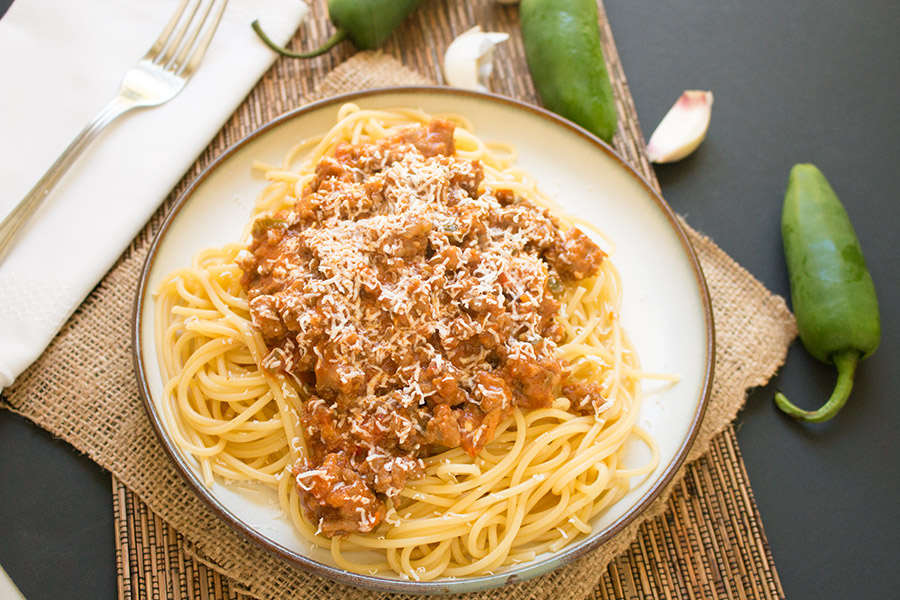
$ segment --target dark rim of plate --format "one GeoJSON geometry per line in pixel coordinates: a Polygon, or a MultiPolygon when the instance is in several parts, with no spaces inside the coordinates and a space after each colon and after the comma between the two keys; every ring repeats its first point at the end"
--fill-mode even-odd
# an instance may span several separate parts
{"type": "Polygon", "coordinates": [[[254,131],[222,153],[194,179],[175,202],[155,235],[139,277],[139,283],[133,307],[132,328],[132,353],[139,393],[150,421],[165,450],[179,473],[193,491],[225,522],[240,534],[278,557],[311,573],[339,582],[374,590],[412,594],[442,594],[481,591],[526,580],[550,572],[579,558],[606,542],[628,525],[662,493],[683,463],[698,432],[710,398],[715,362],[715,335],[709,292],[699,261],[686,233],[672,209],[648,182],[606,143],[584,129],[545,109],[500,95],[438,86],[405,86],[369,89],[330,97],[285,113],[254,131]],[[676,233],[690,262],[702,302],[706,332],[706,364],[700,399],[688,432],[672,460],[647,492],[628,511],[604,529],[542,560],[537,560],[525,567],[525,573],[501,573],[456,579],[447,579],[424,582],[351,573],[330,565],[323,564],[290,550],[262,535],[230,512],[217,500],[198,477],[169,437],[152,399],[144,366],[142,342],[142,313],[147,294],[147,281],[160,245],[171,224],[197,189],[219,166],[252,140],[288,121],[315,110],[380,95],[410,95],[433,94],[448,96],[463,96],[507,105],[554,123],[585,139],[617,163],[636,180],[653,199],[676,233]]]}

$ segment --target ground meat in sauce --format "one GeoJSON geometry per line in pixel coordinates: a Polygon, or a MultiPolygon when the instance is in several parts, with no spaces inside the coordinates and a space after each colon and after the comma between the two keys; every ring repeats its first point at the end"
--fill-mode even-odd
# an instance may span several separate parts
{"type": "Polygon", "coordinates": [[[578,415],[591,415],[603,410],[607,405],[607,398],[600,386],[596,382],[590,381],[579,381],[567,380],[562,387],[562,395],[570,401],[569,411],[578,415]]]}
{"type": "MultiPolygon", "coordinates": [[[[385,516],[384,498],[397,496],[408,480],[423,476],[423,458],[447,448],[460,447],[473,456],[493,437],[495,428],[517,406],[529,409],[549,406],[564,378],[564,365],[553,354],[563,332],[555,319],[560,307],[550,287],[595,274],[605,254],[577,228],[563,231],[551,213],[507,191],[478,191],[484,175],[480,162],[455,157],[452,123],[438,119],[374,143],[342,144],[316,166],[315,176],[291,211],[256,220],[251,243],[239,260],[252,317],[270,350],[263,366],[289,374],[303,386],[307,398],[300,411],[310,457],[294,467],[297,487],[308,516],[329,536],[373,530],[385,516]]],[[[596,390],[577,389],[582,398],[596,390]]]]}

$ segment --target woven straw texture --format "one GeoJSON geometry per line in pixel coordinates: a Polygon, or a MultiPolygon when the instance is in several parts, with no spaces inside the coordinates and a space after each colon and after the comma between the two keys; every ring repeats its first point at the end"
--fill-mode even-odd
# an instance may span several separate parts
{"type": "MultiPolygon", "coordinates": [[[[322,58],[306,61],[280,59],[249,96],[115,266],[64,327],[43,356],[4,393],[3,404],[64,439],[113,473],[121,598],[310,598],[341,597],[346,600],[395,598],[390,594],[364,591],[314,577],[284,563],[237,535],[195,496],[170,465],[142,410],[133,374],[129,338],[131,312],[138,274],[151,240],[166,211],[188,182],[230,145],[269,120],[312,99],[369,87],[441,81],[440,58],[451,39],[475,24],[512,35],[496,52],[493,90],[528,102],[539,102],[527,73],[515,8],[494,2],[426,1],[379,52],[356,53],[346,42],[322,58]]],[[[710,287],[717,334],[716,374],[711,403],[689,461],[663,495],[636,521],[603,547],[571,565],[534,580],[460,598],[502,600],[509,598],[783,598],[730,422],[742,406],[749,388],[765,384],[782,363],[797,328],[782,298],[774,296],[712,242],[687,227],[710,287]]],[[[606,57],[617,96],[620,123],[614,147],[653,184],[659,187],[644,154],[643,138],[601,3],[600,20],[606,57]]],[[[308,46],[325,40],[331,32],[324,1],[315,1],[309,22],[298,33],[294,42],[308,46]]]]}

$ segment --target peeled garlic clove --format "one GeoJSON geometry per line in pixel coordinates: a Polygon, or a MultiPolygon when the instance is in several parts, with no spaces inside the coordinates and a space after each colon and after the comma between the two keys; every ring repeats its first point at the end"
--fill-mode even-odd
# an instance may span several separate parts
{"type": "Polygon", "coordinates": [[[475,26],[453,40],[445,52],[444,61],[444,72],[446,80],[451,86],[484,91],[488,91],[488,83],[493,67],[493,52],[494,46],[505,41],[509,38],[508,34],[492,32],[482,32],[480,26],[475,26]]]}
{"type": "Polygon", "coordinates": [[[648,158],[652,163],[669,163],[683,159],[697,149],[705,138],[710,122],[713,97],[712,91],[686,90],[667,113],[651,136],[647,146],[648,158]]]}

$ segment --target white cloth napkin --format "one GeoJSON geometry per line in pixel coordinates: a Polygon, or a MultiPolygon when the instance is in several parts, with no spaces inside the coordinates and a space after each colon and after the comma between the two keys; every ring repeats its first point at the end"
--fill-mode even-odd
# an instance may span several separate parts
{"type": "MultiPolygon", "coordinates": [[[[31,220],[0,267],[0,390],[7,386],[39,356],[71,314],[95,286],[276,58],[250,28],[255,18],[278,44],[287,42],[309,10],[301,0],[230,0],[220,26],[197,72],[178,96],[163,106],[135,110],[112,123],[86,151],[31,220]]],[[[150,47],[177,6],[177,0],[16,0],[0,22],[0,216],[6,216],[78,133],[117,92],[122,76],[150,47]]]]}

